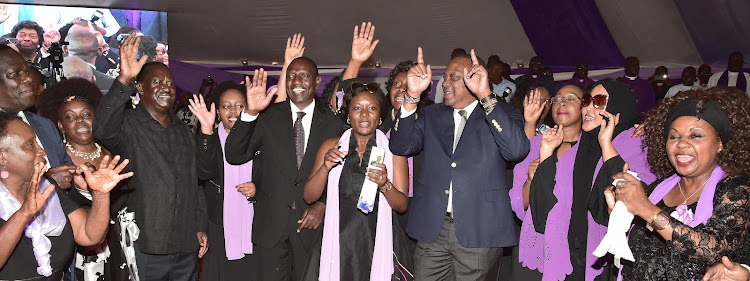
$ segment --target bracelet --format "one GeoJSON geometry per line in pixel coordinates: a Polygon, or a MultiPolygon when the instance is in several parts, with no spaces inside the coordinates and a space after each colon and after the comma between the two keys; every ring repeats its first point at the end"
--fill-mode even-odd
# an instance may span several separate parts
{"type": "Polygon", "coordinates": [[[486,114],[489,114],[494,108],[498,102],[497,97],[493,94],[491,94],[484,98],[483,98],[479,101],[483,108],[486,114]]]}
{"type": "Polygon", "coordinates": [[[389,181],[388,181],[384,184],[383,188],[380,188],[380,192],[384,193],[389,191],[393,188],[393,184],[389,181]]]}
{"type": "Polygon", "coordinates": [[[421,97],[415,97],[417,98],[411,97],[406,91],[404,94],[404,102],[408,104],[418,104],[421,99],[421,97]]]}

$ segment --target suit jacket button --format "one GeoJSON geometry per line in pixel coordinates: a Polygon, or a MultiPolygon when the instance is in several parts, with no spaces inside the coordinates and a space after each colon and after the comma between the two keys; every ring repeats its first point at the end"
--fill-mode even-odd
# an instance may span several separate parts
{"type": "Polygon", "coordinates": [[[454,161],[452,164],[451,162],[451,167],[455,168],[456,166],[457,168],[457,165],[454,161]]]}

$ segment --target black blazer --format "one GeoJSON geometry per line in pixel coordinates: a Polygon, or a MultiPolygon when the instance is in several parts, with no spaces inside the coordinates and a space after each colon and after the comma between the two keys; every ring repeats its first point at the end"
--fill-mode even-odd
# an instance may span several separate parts
{"type": "MultiPolygon", "coordinates": [[[[240,164],[256,158],[252,169],[263,169],[258,173],[254,173],[253,181],[257,186],[255,212],[253,227],[253,243],[267,247],[271,247],[279,241],[288,225],[296,225],[296,221],[300,219],[307,207],[303,199],[303,188],[308,178],[317,152],[322,142],[329,138],[340,136],[343,130],[343,122],[321,102],[316,101],[308,140],[304,157],[299,170],[297,170],[292,115],[289,101],[270,105],[254,122],[237,121],[228,136],[225,145],[225,157],[230,164],[240,164]],[[259,152],[260,159],[255,155],[259,152]]],[[[302,229],[300,236],[308,249],[314,238],[314,231],[302,229]]]]}

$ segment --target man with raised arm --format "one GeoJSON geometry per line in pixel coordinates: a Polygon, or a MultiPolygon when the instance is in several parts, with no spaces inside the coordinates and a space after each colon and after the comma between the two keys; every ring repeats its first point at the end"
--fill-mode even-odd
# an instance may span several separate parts
{"type": "Polygon", "coordinates": [[[130,160],[129,169],[137,174],[129,180],[128,187],[132,190],[126,206],[128,210],[135,213],[135,222],[141,231],[134,243],[137,270],[141,281],[158,280],[198,280],[198,259],[204,255],[208,249],[206,202],[197,180],[212,178],[217,171],[198,170],[196,161],[211,161],[207,159],[198,159],[198,149],[203,149],[204,135],[193,135],[189,127],[181,121],[172,113],[176,92],[173,75],[165,64],[157,62],[146,63],[147,57],[143,56],[139,59],[137,55],[141,38],[132,33],[120,47],[121,63],[120,73],[108,93],[101,99],[93,125],[93,136],[110,151],[130,160]],[[143,99],[133,110],[130,95],[137,91],[143,99]]]}
{"type": "Polygon", "coordinates": [[[414,280],[495,280],[502,248],[517,245],[518,237],[505,179],[506,161],[515,161],[524,158],[529,150],[529,142],[523,130],[523,115],[507,103],[498,103],[498,99],[489,88],[488,73],[480,63],[472,49],[471,56],[465,55],[454,57],[446,68],[442,85],[445,95],[443,104],[437,104],[423,108],[421,112],[415,113],[420,94],[431,82],[432,77],[431,67],[425,66],[421,48],[418,53],[417,65],[410,70],[407,78],[408,91],[391,134],[390,150],[396,155],[412,155],[424,150],[424,164],[414,187],[414,193],[407,233],[419,241],[414,255],[415,269],[414,280]]]}
{"type": "Polygon", "coordinates": [[[342,134],[343,123],[326,106],[314,100],[314,93],[320,83],[317,66],[312,60],[306,57],[297,57],[291,61],[285,73],[284,87],[288,97],[286,101],[271,104],[275,91],[265,94],[266,73],[262,69],[257,72],[253,83],[246,78],[247,94],[247,107],[228,135],[225,146],[225,158],[229,164],[240,164],[252,160],[254,169],[261,169],[259,173],[254,173],[253,180],[257,189],[255,196],[256,204],[252,238],[260,263],[260,280],[300,280],[310,255],[310,250],[325,212],[325,205],[322,201],[307,205],[302,198],[303,187],[309,175],[317,150],[324,140],[342,134]],[[253,84],[262,83],[261,88],[253,84]]]}

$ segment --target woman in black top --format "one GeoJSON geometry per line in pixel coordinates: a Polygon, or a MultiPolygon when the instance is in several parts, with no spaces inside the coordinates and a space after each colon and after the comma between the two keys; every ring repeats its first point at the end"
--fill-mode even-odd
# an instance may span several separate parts
{"type": "Polygon", "coordinates": [[[128,163],[127,159],[118,165],[119,155],[111,161],[106,157],[97,171],[91,172],[87,166],[79,167],[78,175],[85,175],[85,180],[78,176],[74,179],[77,185],[92,190],[93,201],[91,212],[81,208],[75,203],[58,187],[49,184],[41,178],[45,170],[44,158],[46,154],[38,144],[33,129],[13,113],[0,112],[0,202],[0,242],[0,280],[28,279],[33,280],[61,280],[64,270],[72,256],[74,242],[80,245],[87,246],[98,244],[104,239],[109,221],[109,193],[120,180],[130,177],[133,173],[119,174],[128,163]]]}

